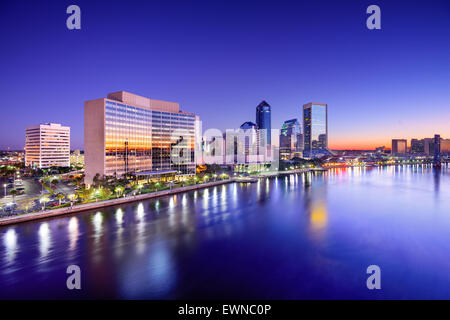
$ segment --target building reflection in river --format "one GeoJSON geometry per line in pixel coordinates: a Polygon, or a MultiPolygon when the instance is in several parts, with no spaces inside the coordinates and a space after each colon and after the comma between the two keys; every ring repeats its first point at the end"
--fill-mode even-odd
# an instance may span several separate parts
{"type": "Polygon", "coordinates": [[[264,179],[255,184],[233,184],[117,206],[67,217],[43,220],[0,229],[0,298],[30,297],[38,295],[39,287],[48,289],[48,298],[70,298],[71,293],[63,286],[66,267],[71,264],[78,264],[83,272],[82,298],[127,298],[131,299],[216,298],[227,296],[237,298],[340,298],[345,291],[349,297],[364,298],[371,297],[361,284],[366,280],[360,266],[374,261],[391,266],[390,280],[401,278],[403,287],[385,289],[386,297],[423,297],[425,293],[444,298],[450,284],[450,280],[443,270],[450,262],[448,256],[450,219],[448,215],[450,187],[448,168],[436,171],[426,166],[393,166],[384,168],[345,169],[335,168],[325,173],[319,172],[264,179]],[[410,263],[408,276],[396,266],[399,251],[410,263]],[[415,281],[416,276],[425,274],[420,283],[415,281]],[[330,283],[331,290],[324,291],[323,286],[330,283]],[[332,269],[333,277],[327,277],[332,269]],[[32,277],[33,283],[26,282],[32,277]]]}

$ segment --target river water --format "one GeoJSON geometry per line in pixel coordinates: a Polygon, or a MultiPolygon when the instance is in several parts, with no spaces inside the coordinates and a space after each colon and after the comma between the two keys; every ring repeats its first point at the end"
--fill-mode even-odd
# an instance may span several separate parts
{"type": "Polygon", "coordinates": [[[376,168],[350,168],[264,179],[252,184],[231,184],[72,215],[26,223],[0,228],[0,298],[72,299],[77,298],[100,299],[207,299],[224,298],[247,299],[391,299],[450,298],[450,167],[436,170],[429,166],[392,166],[376,168]],[[66,285],[68,265],[78,265],[81,271],[81,290],[68,290],[66,285]],[[366,285],[369,265],[378,265],[381,271],[381,290],[369,290],[366,285]]]}

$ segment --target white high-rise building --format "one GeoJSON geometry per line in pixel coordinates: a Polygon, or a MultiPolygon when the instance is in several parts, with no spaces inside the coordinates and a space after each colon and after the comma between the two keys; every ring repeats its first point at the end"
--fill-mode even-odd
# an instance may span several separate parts
{"type": "Polygon", "coordinates": [[[35,126],[26,127],[25,162],[26,166],[32,166],[40,168],[59,167],[70,167],[70,127],[65,126],[61,126],[61,124],[49,123],[35,126]]]}

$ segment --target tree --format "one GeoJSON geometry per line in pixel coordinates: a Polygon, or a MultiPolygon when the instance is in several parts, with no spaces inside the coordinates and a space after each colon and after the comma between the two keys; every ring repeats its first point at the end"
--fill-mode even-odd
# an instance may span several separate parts
{"type": "Polygon", "coordinates": [[[61,205],[61,202],[65,197],[66,196],[62,193],[58,193],[55,198],[58,200],[59,200],[59,205],[61,205]]]}
{"type": "Polygon", "coordinates": [[[109,198],[111,196],[113,192],[108,188],[102,188],[101,191],[101,196],[105,198],[109,198]]]}
{"type": "Polygon", "coordinates": [[[98,186],[99,188],[100,180],[100,175],[98,172],[93,178],[93,186],[97,188],[98,186]]]}
{"type": "Polygon", "coordinates": [[[123,193],[124,189],[124,187],[120,185],[115,188],[115,193],[117,194],[117,198],[123,193]]]}
{"type": "Polygon", "coordinates": [[[91,188],[89,189],[85,188],[81,188],[77,193],[78,197],[84,200],[85,201],[89,200],[92,196],[93,192],[93,189],[91,188]]]}

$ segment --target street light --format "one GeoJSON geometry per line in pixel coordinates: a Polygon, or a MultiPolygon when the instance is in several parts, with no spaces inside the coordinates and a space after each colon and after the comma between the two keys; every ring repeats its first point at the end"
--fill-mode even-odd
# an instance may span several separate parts
{"type": "Polygon", "coordinates": [[[41,203],[43,203],[42,211],[46,210],[45,209],[45,205],[48,201],[49,203],[49,198],[45,196],[43,197],[41,197],[40,202],[41,203]]]}
{"type": "Polygon", "coordinates": [[[71,203],[71,209],[73,206],[73,201],[77,198],[76,194],[69,194],[68,197],[70,199],[71,203]]]}

